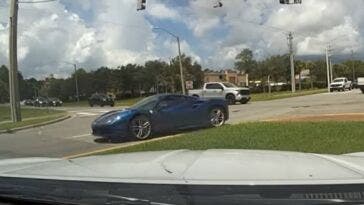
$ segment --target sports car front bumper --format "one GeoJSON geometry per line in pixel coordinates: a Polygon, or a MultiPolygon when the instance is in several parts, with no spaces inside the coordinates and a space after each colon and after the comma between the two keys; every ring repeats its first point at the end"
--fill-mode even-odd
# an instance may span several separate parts
{"type": "Polygon", "coordinates": [[[128,131],[128,127],[125,125],[116,125],[98,124],[92,124],[92,133],[94,136],[105,137],[124,137],[128,136],[129,132],[128,131]]]}

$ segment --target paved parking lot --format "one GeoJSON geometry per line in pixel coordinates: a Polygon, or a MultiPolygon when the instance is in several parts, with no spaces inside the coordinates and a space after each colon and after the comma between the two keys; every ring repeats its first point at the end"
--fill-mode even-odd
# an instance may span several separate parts
{"type": "MultiPolygon", "coordinates": [[[[80,108],[61,108],[67,110],[73,115],[70,119],[54,124],[46,126],[25,130],[10,134],[0,134],[0,158],[25,157],[33,156],[56,157],[63,157],[101,149],[105,149],[131,142],[105,142],[95,141],[95,137],[90,134],[90,123],[99,115],[113,109],[118,109],[109,107],[97,108],[78,107],[80,108]]],[[[343,92],[327,93],[291,98],[261,102],[254,102],[244,105],[236,105],[230,106],[230,119],[228,123],[237,123],[247,121],[255,121],[266,120],[290,116],[298,116],[322,114],[347,113],[364,113],[364,95],[358,90],[343,92]]]]}

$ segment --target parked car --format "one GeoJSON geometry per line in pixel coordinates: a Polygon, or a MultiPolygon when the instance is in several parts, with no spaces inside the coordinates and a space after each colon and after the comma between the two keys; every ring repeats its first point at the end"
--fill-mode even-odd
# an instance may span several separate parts
{"type": "Polygon", "coordinates": [[[239,103],[245,104],[251,99],[250,94],[250,89],[248,88],[242,87],[238,87],[235,85],[231,83],[227,82],[208,82],[210,83],[205,83],[202,89],[189,90],[188,94],[191,96],[197,97],[208,98],[222,98],[226,99],[229,104],[234,104],[237,102],[241,102],[239,103]]]}
{"type": "Polygon", "coordinates": [[[54,97],[50,97],[49,99],[48,97],[48,102],[49,104],[47,105],[56,107],[58,106],[62,106],[63,104],[63,102],[58,98],[54,97]]]}
{"type": "Polygon", "coordinates": [[[48,98],[42,97],[36,97],[34,100],[33,105],[37,107],[44,107],[49,105],[49,101],[48,98]]]}
{"type": "Polygon", "coordinates": [[[115,103],[114,104],[114,99],[109,96],[105,94],[101,94],[97,93],[91,96],[88,101],[89,101],[89,104],[92,108],[94,105],[98,105],[102,107],[106,105],[113,107],[115,103]]]}
{"type": "Polygon", "coordinates": [[[23,101],[23,105],[32,106],[34,105],[34,100],[32,99],[27,99],[23,101]]]}
{"type": "Polygon", "coordinates": [[[357,86],[361,91],[364,95],[364,77],[358,77],[357,80],[357,86]]]}
{"type": "Polygon", "coordinates": [[[189,128],[204,127],[208,126],[215,127],[222,126],[229,117],[229,112],[227,104],[224,99],[204,99],[183,95],[160,94],[145,98],[128,109],[112,111],[102,115],[95,120],[92,124],[92,132],[94,136],[111,137],[118,137],[131,136],[137,139],[142,140],[149,138],[153,134],[180,130],[189,128]]]}
{"type": "Polygon", "coordinates": [[[330,92],[332,92],[336,90],[339,91],[351,90],[351,83],[348,79],[344,77],[339,77],[341,78],[335,78],[331,84],[330,82],[330,92]]]}

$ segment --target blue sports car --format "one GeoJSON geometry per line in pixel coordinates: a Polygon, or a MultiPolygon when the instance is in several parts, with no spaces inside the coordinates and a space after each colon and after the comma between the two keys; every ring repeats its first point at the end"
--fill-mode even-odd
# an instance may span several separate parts
{"type": "Polygon", "coordinates": [[[209,126],[214,127],[222,126],[229,117],[228,105],[224,99],[202,99],[184,95],[168,94],[160,94],[145,98],[129,108],[121,110],[112,111],[104,114],[97,118],[92,124],[92,131],[94,136],[111,137],[118,137],[131,136],[137,139],[142,140],[149,138],[152,134],[157,133],[176,131],[184,129],[209,126]]]}

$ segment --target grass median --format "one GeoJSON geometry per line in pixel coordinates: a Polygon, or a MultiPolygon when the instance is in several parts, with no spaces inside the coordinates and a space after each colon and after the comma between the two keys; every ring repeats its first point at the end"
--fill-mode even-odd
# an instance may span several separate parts
{"type": "Polygon", "coordinates": [[[217,149],[248,149],[277,150],[307,152],[333,154],[339,154],[364,151],[364,122],[283,122],[279,123],[275,122],[253,122],[234,125],[227,125],[220,128],[207,129],[189,132],[175,137],[162,140],[143,143],[136,145],[117,149],[105,152],[100,154],[106,154],[132,152],[165,150],[184,149],[196,150],[217,149]]]}
{"type": "Polygon", "coordinates": [[[293,93],[290,91],[286,91],[272,92],[271,94],[267,93],[263,93],[251,94],[251,100],[252,102],[257,101],[266,101],[271,100],[282,99],[286,98],[302,96],[309,95],[317,94],[327,92],[327,89],[314,89],[310,90],[307,90],[297,91],[294,93],[293,93]]]}
{"type": "Polygon", "coordinates": [[[10,108],[7,106],[0,106],[0,130],[9,130],[14,128],[37,124],[57,119],[63,117],[67,115],[67,112],[58,110],[49,109],[27,108],[21,108],[22,120],[22,122],[20,122],[14,123],[10,121],[10,108]]]}

